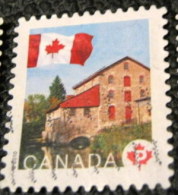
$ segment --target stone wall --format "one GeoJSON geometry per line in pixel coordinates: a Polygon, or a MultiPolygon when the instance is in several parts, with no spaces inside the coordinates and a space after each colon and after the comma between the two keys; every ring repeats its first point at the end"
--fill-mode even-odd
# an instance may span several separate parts
{"type": "Polygon", "coordinates": [[[149,70],[145,68],[130,60],[127,60],[119,64],[104,72],[100,79],[101,104],[100,109],[100,123],[101,127],[110,126],[111,124],[116,125],[120,125],[125,123],[126,122],[125,113],[126,106],[131,106],[132,112],[132,122],[136,121],[137,114],[136,109],[136,105],[135,100],[145,97],[151,96],[150,95],[150,74],[149,70]],[[111,105],[115,106],[115,120],[109,120],[108,115],[108,109],[111,105]],[[124,77],[128,75],[131,79],[131,85],[126,87],[124,85],[124,77]],[[131,93],[131,101],[125,101],[125,94],[124,96],[125,91],[130,91],[131,93]],[[108,97],[109,91],[111,90],[115,91],[114,92],[114,97],[112,98],[108,97]],[[109,84],[108,82],[108,78],[111,74],[113,77],[113,83],[109,84]],[[141,89],[145,91],[145,95],[141,98],[140,93],[141,89]],[[124,63],[128,62],[128,70],[124,70],[124,63]],[[141,84],[139,80],[142,75],[144,79],[144,80],[141,84]]]}
{"type": "MultiPolygon", "coordinates": [[[[150,96],[150,70],[129,59],[126,60],[120,63],[116,64],[110,68],[106,70],[93,79],[82,85],[76,89],[77,93],[81,92],[88,89],[96,84],[100,84],[100,96],[99,119],[99,129],[109,126],[114,125],[121,125],[126,123],[125,112],[126,106],[131,106],[132,112],[132,122],[137,122],[137,105],[134,100],[150,96]],[[108,109],[111,105],[115,106],[115,120],[109,120],[108,113],[108,109]],[[131,80],[131,86],[124,87],[124,76],[130,76],[131,80]],[[131,102],[125,102],[124,95],[125,91],[131,91],[131,102]],[[110,98],[108,95],[110,90],[114,90],[114,97],[110,98]],[[113,82],[108,84],[108,78],[111,74],[113,77],[113,82]],[[145,90],[145,94],[141,97],[140,94],[141,90],[145,90]],[[128,69],[125,69],[124,67],[126,62],[128,65],[128,69]],[[143,80],[140,84],[140,76],[143,76],[143,80]]],[[[148,110],[143,109],[142,114],[148,117],[148,110]]]]}
{"type": "Polygon", "coordinates": [[[146,123],[150,122],[151,120],[151,104],[150,99],[142,101],[136,103],[136,110],[137,118],[136,116],[137,120],[137,124],[146,123]]]}
{"type": "Polygon", "coordinates": [[[82,136],[91,137],[91,136],[96,134],[98,129],[98,110],[97,106],[92,108],[59,108],[53,113],[48,114],[47,117],[45,130],[42,134],[43,139],[46,141],[58,142],[63,143],[67,143],[71,141],[73,139],[77,137],[82,136]]]}
{"type": "Polygon", "coordinates": [[[94,78],[88,82],[87,82],[79,87],[75,89],[75,95],[79,94],[89,89],[98,84],[101,84],[99,83],[100,81],[99,77],[100,79],[100,75],[98,75],[98,76],[94,78]]]}
{"type": "Polygon", "coordinates": [[[150,73],[149,69],[144,67],[131,59],[128,59],[106,69],[100,73],[94,78],[87,82],[83,84],[75,90],[76,95],[81,93],[89,89],[97,84],[101,85],[100,86],[100,107],[84,108],[59,108],[47,115],[47,121],[45,131],[43,137],[47,140],[51,140],[60,142],[64,142],[69,141],[73,138],[80,136],[85,136],[89,137],[96,134],[100,130],[106,127],[113,125],[124,125],[129,122],[132,123],[140,123],[149,122],[151,119],[151,108],[148,108],[148,102],[139,103],[139,113],[138,110],[138,103],[136,103],[136,100],[142,99],[150,96],[150,73]],[[108,110],[110,106],[115,106],[115,118],[113,119],[109,118],[108,110]],[[126,120],[126,109],[127,105],[131,107],[131,120],[129,121],[126,120]],[[124,86],[124,76],[129,76],[131,80],[131,86],[124,86]],[[131,95],[131,101],[125,101],[125,91],[130,91],[131,95]],[[48,119],[52,118],[53,122],[53,126],[48,124],[48,119]],[[113,94],[111,97],[108,93],[113,90],[113,94]],[[107,79],[112,75],[112,82],[107,79]],[[140,93],[141,91],[145,93],[140,93]],[[142,79],[139,78],[142,76],[142,79]]]}

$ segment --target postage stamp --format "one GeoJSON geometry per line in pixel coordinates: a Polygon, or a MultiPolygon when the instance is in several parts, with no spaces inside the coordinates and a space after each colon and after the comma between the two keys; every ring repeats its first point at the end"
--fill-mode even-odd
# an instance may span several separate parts
{"type": "Polygon", "coordinates": [[[168,55],[164,49],[167,43],[163,38],[168,32],[162,27],[168,22],[162,17],[166,12],[165,8],[152,7],[148,10],[141,8],[137,11],[130,9],[126,12],[119,10],[115,13],[107,12],[103,15],[97,12],[93,15],[86,13],[82,16],[74,14],[71,18],[65,15],[61,18],[54,16],[49,19],[42,17],[38,20],[32,17],[28,22],[23,18],[19,20],[19,25],[16,29],[18,36],[14,41],[18,44],[14,51],[17,55],[14,59],[16,66],[12,71],[16,76],[10,82],[15,86],[10,92],[14,98],[8,103],[13,107],[8,114],[12,119],[7,125],[11,131],[5,136],[10,142],[3,148],[9,153],[3,160],[7,166],[1,171],[5,178],[1,183],[1,188],[8,187],[13,191],[20,185],[25,192],[31,186],[38,190],[44,186],[50,191],[57,185],[62,192],[69,185],[75,192],[80,186],[84,186],[85,190],[90,190],[92,186],[96,186],[98,190],[102,190],[106,184],[113,190],[120,184],[125,190],[134,184],[139,190],[145,183],[151,188],[160,183],[164,188],[170,187],[169,178],[174,172],[167,167],[173,161],[167,154],[173,147],[166,141],[172,136],[166,129],[172,123],[165,117],[171,112],[165,105],[171,100],[164,93],[170,89],[164,82],[170,77],[164,71],[169,65],[163,59],[168,55]]]}

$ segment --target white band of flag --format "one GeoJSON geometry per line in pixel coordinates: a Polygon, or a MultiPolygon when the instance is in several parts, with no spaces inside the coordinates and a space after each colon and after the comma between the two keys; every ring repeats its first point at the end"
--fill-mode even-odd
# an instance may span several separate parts
{"type": "Polygon", "coordinates": [[[89,57],[93,49],[92,42],[93,36],[85,33],[80,33],[76,34],[73,36],[65,36],[60,34],[54,33],[47,33],[43,34],[39,34],[31,35],[29,37],[29,43],[28,60],[27,67],[30,68],[48,65],[55,64],[75,64],[84,65],[86,61],[89,57]]]}

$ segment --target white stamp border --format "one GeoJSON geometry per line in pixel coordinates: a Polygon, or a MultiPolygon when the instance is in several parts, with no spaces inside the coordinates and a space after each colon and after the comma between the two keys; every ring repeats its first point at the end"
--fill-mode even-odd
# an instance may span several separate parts
{"type": "Polygon", "coordinates": [[[166,12],[165,8],[157,8],[153,5],[149,10],[145,10],[145,8],[141,7],[136,12],[130,7],[126,13],[120,9],[115,13],[108,11],[104,14],[99,13],[97,10],[93,16],[86,12],[82,17],[75,13],[71,18],[64,14],[62,18],[59,18],[55,15],[48,19],[43,15],[38,21],[34,16],[27,22],[24,17],[19,20],[19,25],[15,30],[18,34],[14,41],[19,45],[13,51],[18,55],[12,60],[17,66],[11,70],[15,77],[10,82],[15,86],[9,93],[13,95],[13,99],[8,104],[12,106],[13,130],[15,131],[11,131],[4,137],[10,141],[4,148],[8,153],[2,160],[7,166],[1,170],[5,178],[0,185],[1,188],[8,187],[13,191],[15,191],[17,187],[22,187],[23,191],[27,191],[30,187],[34,187],[35,191],[39,191],[42,187],[46,187],[47,191],[51,191],[55,186],[59,187],[60,191],[64,191],[69,185],[74,192],[82,185],[86,191],[90,190],[92,186],[96,186],[99,191],[103,190],[105,185],[109,186],[111,190],[115,190],[118,185],[121,185],[126,191],[131,185],[135,185],[137,189],[141,189],[144,184],[148,185],[151,190],[158,184],[161,184],[163,188],[167,188],[170,186],[169,177],[173,175],[173,170],[169,169],[168,165],[172,163],[173,159],[168,156],[168,152],[172,150],[172,145],[168,144],[167,140],[173,136],[167,129],[172,123],[165,117],[171,112],[165,105],[171,100],[166,94],[170,87],[164,83],[170,77],[164,70],[170,65],[164,61],[168,54],[164,49],[168,42],[162,38],[168,33],[163,27],[168,21],[162,17],[166,12]],[[23,112],[23,106],[25,94],[26,82],[26,67],[29,29],[36,27],[40,28],[44,27],[67,26],[71,25],[107,22],[134,20],[136,19],[149,19],[150,35],[150,53],[151,75],[151,99],[153,108],[152,113],[152,135],[153,139],[158,141],[158,147],[160,150],[160,158],[164,160],[161,167],[153,166],[146,166],[138,175],[138,170],[132,168],[134,167],[120,168],[119,172],[113,168],[100,168],[100,174],[96,174],[90,168],[77,170],[78,174],[78,178],[72,177],[72,170],[68,169],[63,169],[55,172],[58,178],[58,180],[51,180],[51,170],[35,170],[35,174],[34,176],[37,181],[36,183],[29,178],[30,170],[17,170],[19,151],[21,139],[21,131],[23,112]],[[12,158],[15,154],[16,158],[14,171],[12,173],[12,158]],[[13,185],[13,176],[15,180],[13,185]]]}

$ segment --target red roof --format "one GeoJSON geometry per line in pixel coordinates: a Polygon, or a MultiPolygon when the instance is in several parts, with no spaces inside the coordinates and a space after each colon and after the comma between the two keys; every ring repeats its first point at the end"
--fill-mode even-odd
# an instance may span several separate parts
{"type": "Polygon", "coordinates": [[[99,85],[97,85],[93,87],[67,100],[61,103],[60,106],[62,108],[71,108],[88,107],[98,107],[100,104],[100,98],[99,85]]]}

